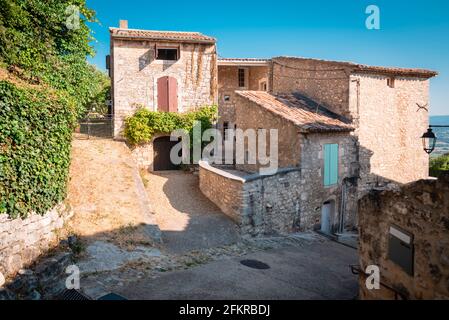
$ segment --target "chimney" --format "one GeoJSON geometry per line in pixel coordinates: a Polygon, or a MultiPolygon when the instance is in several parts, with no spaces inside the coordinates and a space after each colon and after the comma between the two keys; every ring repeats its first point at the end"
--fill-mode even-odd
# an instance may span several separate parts
{"type": "Polygon", "coordinates": [[[122,29],[128,29],[128,20],[120,20],[119,23],[119,28],[122,29]]]}

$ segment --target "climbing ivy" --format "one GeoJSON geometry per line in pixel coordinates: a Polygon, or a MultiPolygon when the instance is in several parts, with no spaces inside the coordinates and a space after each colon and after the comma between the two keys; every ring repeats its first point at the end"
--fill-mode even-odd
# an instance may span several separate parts
{"type": "Polygon", "coordinates": [[[42,214],[64,199],[66,192],[66,185],[70,160],[70,147],[72,131],[76,122],[75,110],[76,104],[72,97],[64,92],[46,89],[20,88],[6,81],[0,81],[0,213],[7,212],[11,218],[20,217],[24,218],[32,211],[42,214]]]}
{"type": "Polygon", "coordinates": [[[65,91],[74,97],[77,108],[77,115],[81,117],[84,113],[86,108],[97,99],[99,94],[104,88],[104,81],[109,77],[86,62],[86,57],[95,55],[91,44],[93,40],[92,33],[87,24],[97,22],[94,11],[88,8],[85,0],[0,0],[0,60],[8,69],[12,70],[22,78],[36,84],[47,84],[54,88],[65,91]],[[72,26],[75,21],[77,26],[72,26]]]}
{"type": "Polygon", "coordinates": [[[0,73],[7,81],[0,81],[0,213],[7,213],[11,218],[25,217],[32,211],[42,214],[65,198],[70,158],[70,148],[71,136],[77,118],[82,117],[90,106],[103,107],[108,92],[109,80],[106,74],[98,70],[87,62],[86,57],[95,54],[91,45],[93,38],[87,23],[97,22],[94,11],[88,8],[85,0],[0,0],[0,73]]]}
{"type": "Polygon", "coordinates": [[[217,106],[206,106],[194,111],[183,113],[162,112],[150,111],[144,108],[139,108],[134,115],[126,118],[124,134],[127,140],[132,144],[138,144],[150,142],[154,134],[161,133],[169,134],[176,129],[184,129],[189,132],[192,133],[195,121],[201,122],[201,131],[211,128],[213,123],[217,118],[217,106]]]}

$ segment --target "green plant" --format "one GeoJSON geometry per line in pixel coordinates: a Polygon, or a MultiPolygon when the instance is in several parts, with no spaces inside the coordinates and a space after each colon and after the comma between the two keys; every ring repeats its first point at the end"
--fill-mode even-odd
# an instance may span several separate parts
{"type": "Polygon", "coordinates": [[[76,104],[71,96],[62,91],[45,89],[19,88],[7,81],[0,81],[0,214],[5,212],[12,218],[20,217],[24,218],[32,211],[40,214],[44,213],[65,198],[70,160],[70,151],[72,131],[76,122],[76,104]]]}
{"type": "Polygon", "coordinates": [[[144,108],[138,109],[134,115],[126,118],[124,134],[127,140],[132,144],[138,144],[150,142],[154,134],[161,133],[169,134],[176,129],[183,129],[187,131],[191,134],[196,121],[200,121],[202,132],[207,129],[211,128],[213,123],[217,117],[217,106],[206,106],[194,111],[183,113],[177,113],[150,111],[144,108]]]}
{"type": "Polygon", "coordinates": [[[449,153],[438,157],[437,157],[430,160],[430,175],[436,177],[437,177],[443,172],[448,172],[449,170],[449,153]]]}
{"type": "Polygon", "coordinates": [[[88,8],[85,0],[0,0],[0,58],[2,64],[15,70],[22,78],[38,84],[44,83],[59,90],[63,90],[75,98],[77,116],[81,117],[90,104],[94,104],[104,97],[105,82],[109,78],[105,74],[86,62],[86,56],[92,56],[94,51],[90,44],[94,40],[87,24],[89,22],[97,22],[94,11],[88,8]],[[77,17],[70,7],[79,9],[79,25],[75,28],[68,28],[67,23],[73,17],[77,17]]]}

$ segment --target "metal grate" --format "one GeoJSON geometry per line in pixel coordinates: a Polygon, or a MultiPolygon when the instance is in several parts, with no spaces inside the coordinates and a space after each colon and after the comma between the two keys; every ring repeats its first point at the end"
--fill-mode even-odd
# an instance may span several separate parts
{"type": "Polygon", "coordinates": [[[271,267],[267,264],[257,260],[253,260],[249,259],[250,260],[244,260],[240,261],[241,264],[250,268],[263,270],[264,269],[268,269],[271,267]]]}
{"type": "Polygon", "coordinates": [[[81,301],[92,300],[91,298],[77,290],[73,289],[66,289],[58,296],[57,300],[70,300],[81,301]]]}

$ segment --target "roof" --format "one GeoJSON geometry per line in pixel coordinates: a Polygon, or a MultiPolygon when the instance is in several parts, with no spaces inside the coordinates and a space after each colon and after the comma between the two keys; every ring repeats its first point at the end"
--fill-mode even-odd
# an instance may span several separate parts
{"type": "Polygon", "coordinates": [[[130,29],[110,28],[110,33],[113,38],[122,39],[135,40],[133,39],[146,40],[153,40],[175,42],[202,43],[214,44],[216,41],[216,39],[212,37],[204,35],[198,32],[170,31],[158,31],[150,30],[130,29]]]}
{"type": "Polygon", "coordinates": [[[267,66],[268,64],[269,59],[257,58],[219,58],[218,61],[218,65],[221,66],[230,66],[234,65],[245,66],[267,66]]]}
{"type": "Polygon", "coordinates": [[[291,122],[295,125],[301,128],[302,132],[308,133],[323,132],[344,132],[353,131],[354,127],[349,122],[349,121],[325,108],[321,105],[316,103],[313,106],[313,101],[298,94],[290,94],[274,95],[264,91],[235,91],[238,95],[251,101],[270,112],[283,118],[291,122]]]}
{"type": "Polygon", "coordinates": [[[416,68],[405,68],[393,67],[377,66],[373,66],[351,62],[326,60],[300,57],[281,56],[272,58],[272,59],[276,64],[276,60],[283,59],[293,59],[309,61],[313,61],[327,63],[330,65],[339,66],[351,69],[353,72],[357,72],[374,74],[378,74],[393,75],[415,77],[430,78],[438,75],[438,72],[431,70],[416,68]]]}

